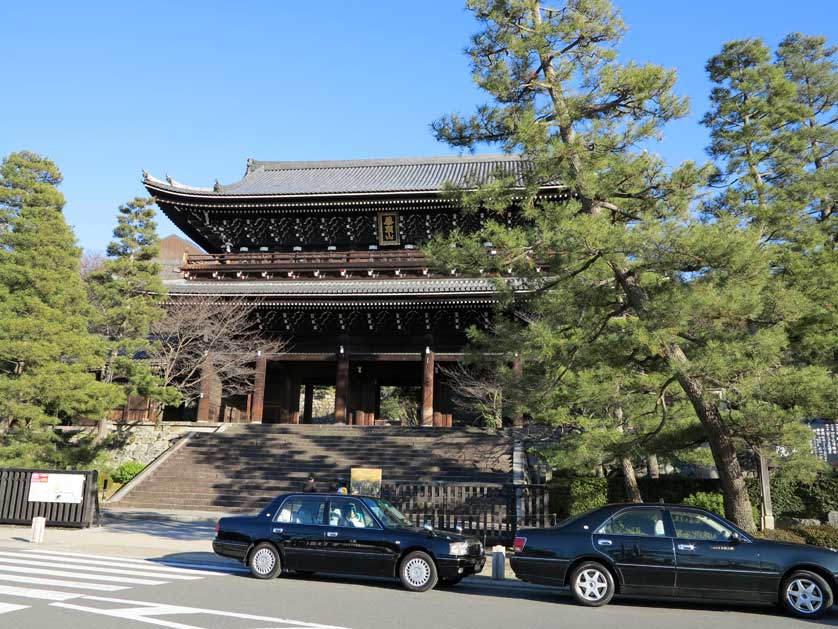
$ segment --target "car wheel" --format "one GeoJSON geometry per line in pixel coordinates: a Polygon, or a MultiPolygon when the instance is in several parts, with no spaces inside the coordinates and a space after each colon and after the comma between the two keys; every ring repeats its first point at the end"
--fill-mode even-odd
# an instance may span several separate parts
{"type": "Polygon", "coordinates": [[[279,573],[281,569],[281,559],[276,547],[269,543],[263,542],[254,547],[248,559],[248,566],[253,576],[260,579],[270,579],[276,577],[279,573]]]}
{"type": "Polygon", "coordinates": [[[422,592],[431,589],[436,585],[438,580],[436,567],[434,561],[427,553],[420,551],[414,551],[405,556],[401,563],[399,572],[402,585],[408,590],[414,592],[422,592]]]}
{"type": "Polygon", "coordinates": [[[576,601],[583,606],[596,607],[606,605],[614,595],[615,587],[613,577],[607,568],[598,562],[584,562],[575,568],[570,577],[570,587],[576,601]]]}
{"type": "Polygon", "coordinates": [[[803,618],[819,618],[833,605],[833,593],[828,583],[818,574],[808,571],[801,570],[793,573],[784,580],[781,590],[781,603],[788,612],[795,616],[803,618]]]}
{"type": "Polygon", "coordinates": [[[437,587],[442,588],[454,587],[462,581],[463,576],[458,576],[451,578],[441,578],[438,580],[437,587]]]}

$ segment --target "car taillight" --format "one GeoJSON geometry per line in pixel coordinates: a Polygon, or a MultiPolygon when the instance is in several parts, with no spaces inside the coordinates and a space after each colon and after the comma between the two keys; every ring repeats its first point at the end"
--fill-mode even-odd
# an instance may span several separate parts
{"type": "Polygon", "coordinates": [[[219,532],[220,534],[221,527],[220,522],[217,522],[215,526],[215,530],[216,536],[219,532]]]}
{"type": "Polygon", "coordinates": [[[515,537],[513,545],[515,552],[519,552],[523,551],[527,541],[527,537],[515,537]]]}

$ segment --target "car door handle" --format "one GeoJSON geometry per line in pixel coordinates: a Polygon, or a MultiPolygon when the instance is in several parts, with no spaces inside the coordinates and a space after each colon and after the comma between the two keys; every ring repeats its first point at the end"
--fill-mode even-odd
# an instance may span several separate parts
{"type": "Polygon", "coordinates": [[[694,551],[696,547],[692,544],[678,544],[677,546],[678,550],[687,551],[694,551]]]}
{"type": "Polygon", "coordinates": [[[613,544],[611,540],[605,539],[601,539],[597,541],[598,545],[603,546],[612,546],[613,544]]]}
{"type": "Polygon", "coordinates": [[[338,536],[338,532],[337,532],[330,531],[325,534],[329,537],[336,537],[338,536]]]}

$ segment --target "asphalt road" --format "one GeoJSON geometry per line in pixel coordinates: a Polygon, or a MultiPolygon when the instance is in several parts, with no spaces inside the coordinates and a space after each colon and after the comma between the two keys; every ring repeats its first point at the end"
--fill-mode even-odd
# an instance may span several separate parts
{"type": "Polygon", "coordinates": [[[482,576],[468,579],[455,588],[418,594],[407,592],[388,580],[367,580],[320,576],[305,578],[286,576],[270,581],[258,581],[241,572],[214,572],[186,568],[139,559],[43,550],[0,550],[0,628],[41,629],[46,627],[127,629],[152,625],[183,629],[313,629],[329,627],[352,629],[414,628],[513,629],[617,627],[621,629],[706,629],[791,628],[817,625],[838,627],[838,607],[817,623],[800,621],[778,614],[772,606],[724,606],[700,604],[664,604],[642,600],[617,600],[605,608],[589,609],[576,606],[565,592],[513,582],[495,582],[482,576]]]}

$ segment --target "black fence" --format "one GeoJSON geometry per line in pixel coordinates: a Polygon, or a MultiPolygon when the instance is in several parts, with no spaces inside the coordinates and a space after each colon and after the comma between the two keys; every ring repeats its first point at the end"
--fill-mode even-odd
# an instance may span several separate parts
{"type": "Polygon", "coordinates": [[[411,519],[415,525],[421,526],[427,523],[436,528],[453,530],[460,526],[464,533],[479,537],[486,544],[510,544],[520,527],[547,527],[556,523],[556,515],[549,512],[549,492],[545,485],[518,485],[506,484],[433,482],[429,483],[385,482],[382,486],[381,495],[411,519]]]}
{"type": "Polygon", "coordinates": [[[47,526],[80,527],[90,527],[99,517],[98,486],[98,471],[41,470],[37,469],[0,468],[0,524],[30,524],[34,517],[45,517],[47,526]],[[41,502],[29,502],[30,486],[33,474],[79,474],[85,476],[82,503],[41,502]]]}

